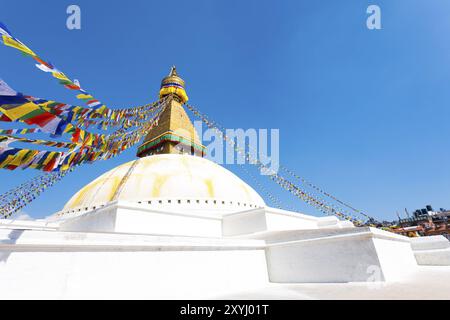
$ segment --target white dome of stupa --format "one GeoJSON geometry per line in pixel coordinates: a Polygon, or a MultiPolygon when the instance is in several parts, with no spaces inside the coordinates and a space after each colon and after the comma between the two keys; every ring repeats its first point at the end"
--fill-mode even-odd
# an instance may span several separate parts
{"type": "Polygon", "coordinates": [[[195,210],[232,211],[242,211],[265,206],[264,201],[255,190],[227,169],[207,159],[191,155],[171,154],[163,154],[144,157],[119,166],[107,172],[88,184],[76,193],[67,203],[61,213],[68,213],[91,210],[98,208],[116,200],[146,204],[159,207],[170,207],[189,204],[190,208],[195,210]]]}

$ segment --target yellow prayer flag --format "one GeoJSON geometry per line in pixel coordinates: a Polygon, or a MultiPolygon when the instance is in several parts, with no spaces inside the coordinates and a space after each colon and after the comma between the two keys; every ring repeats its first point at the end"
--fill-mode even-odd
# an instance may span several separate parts
{"type": "Polygon", "coordinates": [[[61,170],[65,171],[69,169],[72,161],[76,155],[76,153],[72,153],[69,157],[69,159],[65,164],[61,166],[61,170]]]}
{"type": "Polygon", "coordinates": [[[58,152],[50,152],[46,157],[42,164],[43,167],[49,163],[54,157],[58,152]]]}
{"type": "Polygon", "coordinates": [[[63,132],[64,133],[66,133],[73,129],[75,127],[70,123],[69,122],[63,132]]]}
{"type": "Polygon", "coordinates": [[[60,72],[54,72],[52,73],[53,77],[54,77],[60,80],[70,81],[71,83],[71,81],[64,73],[60,72]]]}
{"type": "Polygon", "coordinates": [[[86,138],[83,144],[88,146],[92,146],[92,144],[94,140],[94,135],[91,133],[89,133],[86,138]]]}
{"type": "Polygon", "coordinates": [[[3,35],[3,41],[6,46],[9,46],[19,50],[27,54],[32,56],[36,56],[36,55],[33,51],[23,44],[17,41],[12,38],[8,37],[7,35],[3,35]]]}
{"type": "Polygon", "coordinates": [[[1,111],[12,120],[15,121],[18,119],[22,118],[24,116],[34,112],[40,110],[40,109],[37,105],[32,102],[27,103],[16,107],[14,107],[6,105],[0,106],[0,111],[1,111]]]}
{"type": "Polygon", "coordinates": [[[76,114],[77,113],[80,111],[84,110],[83,109],[82,107],[77,106],[73,108],[72,111],[72,112],[76,114]]]}
{"type": "Polygon", "coordinates": [[[16,153],[14,157],[8,164],[9,165],[19,166],[25,163],[30,161],[38,152],[37,150],[33,150],[23,149],[16,153]]]}
{"type": "Polygon", "coordinates": [[[80,94],[76,96],[78,99],[93,99],[94,97],[92,95],[84,94],[80,94]]]}
{"type": "Polygon", "coordinates": [[[11,161],[12,160],[14,159],[15,155],[8,155],[6,159],[5,159],[1,162],[0,163],[0,168],[5,168],[11,161]]]}

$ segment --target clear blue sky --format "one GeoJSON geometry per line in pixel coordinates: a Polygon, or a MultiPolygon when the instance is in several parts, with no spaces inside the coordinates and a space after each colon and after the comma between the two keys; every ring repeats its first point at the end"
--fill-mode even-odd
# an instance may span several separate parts
{"type": "MultiPolygon", "coordinates": [[[[406,207],[411,210],[430,204],[436,207],[450,207],[449,137],[450,133],[450,2],[446,0],[352,0],[239,1],[235,0],[157,1],[8,1],[2,0],[0,18],[16,36],[73,78],[79,79],[84,87],[110,106],[137,105],[156,100],[161,78],[166,75],[170,66],[176,64],[181,75],[186,81],[191,103],[228,128],[279,128],[281,139],[281,162],[333,194],[379,218],[394,219],[396,210],[401,211],[406,207]],[[69,31],[66,27],[66,7],[77,3],[82,9],[82,30],[69,31]],[[371,31],[366,28],[366,9],[369,4],[378,4],[382,11],[382,30],[371,31]]],[[[15,89],[35,96],[76,103],[73,93],[58,85],[51,77],[35,68],[32,60],[3,45],[0,49],[0,76],[15,89]]],[[[60,209],[73,193],[103,172],[134,158],[135,148],[112,160],[99,162],[81,168],[41,196],[24,211],[34,217],[46,216],[60,209]]],[[[39,173],[38,171],[0,171],[0,193],[39,173]]],[[[286,203],[310,214],[320,214],[312,208],[297,201],[270,181],[264,184],[286,203]]],[[[231,166],[233,170],[258,189],[237,167],[231,166]]]]}

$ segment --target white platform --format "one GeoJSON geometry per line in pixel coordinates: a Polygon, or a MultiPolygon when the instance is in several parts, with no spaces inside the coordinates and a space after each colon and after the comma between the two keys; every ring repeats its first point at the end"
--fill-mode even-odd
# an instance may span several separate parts
{"type": "Polygon", "coordinates": [[[112,202],[103,207],[91,211],[69,215],[59,222],[59,230],[74,231],[110,232],[159,234],[217,237],[241,235],[264,231],[291,230],[303,230],[323,228],[336,228],[349,227],[348,223],[340,221],[335,217],[324,217],[320,218],[273,208],[259,208],[237,212],[227,213],[216,211],[212,207],[209,211],[205,210],[192,211],[184,206],[153,207],[144,203],[122,201],[118,202],[112,202]]]}
{"type": "Polygon", "coordinates": [[[272,232],[258,235],[256,239],[264,239],[267,245],[266,252],[270,278],[271,282],[288,283],[323,283],[381,281],[392,281],[400,279],[409,273],[413,272],[417,265],[408,239],[397,235],[373,228],[348,228],[346,229],[325,229],[302,231],[290,231],[272,232]]]}
{"type": "Polygon", "coordinates": [[[59,299],[80,298],[142,298],[151,299],[204,298],[227,293],[257,288],[268,283],[263,241],[255,240],[227,240],[207,238],[113,234],[43,231],[14,231],[0,230],[0,299],[29,298],[59,299]]]}
{"type": "Polygon", "coordinates": [[[450,266],[450,241],[442,236],[430,236],[432,237],[414,238],[412,240],[411,245],[418,263],[421,265],[450,266]]]}
{"type": "MultiPolygon", "coordinates": [[[[120,201],[109,203],[104,207],[59,218],[36,221],[0,221],[0,298],[92,298],[199,299],[229,297],[249,292],[255,297],[273,288],[290,290],[292,285],[302,283],[364,283],[368,285],[408,282],[423,268],[417,264],[433,264],[433,260],[421,258],[417,251],[441,250],[436,245],[445,246],[441,238],[411,244],[410,238],[371,228],[356,228],[333,217],[319,218],[271,208],[259,208],[233,213],[197,211],[193,213],[149,207],[144,204],[120,201]]],[[[442,272],[450,274],[450,267],[446,266],[442,272]]]]}

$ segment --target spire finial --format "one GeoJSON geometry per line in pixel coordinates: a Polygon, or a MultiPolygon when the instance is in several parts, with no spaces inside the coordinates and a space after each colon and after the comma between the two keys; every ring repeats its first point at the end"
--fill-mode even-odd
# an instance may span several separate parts
{"type": "Polygon", "coordinates": [[[171,72],[170,72],[169,76],[178,76],[177,74],[176,67],[174,64],[171,68],[171,72]]]}
{"type": "Polygon", "coordinates": [[[170,74],[163,79],[161,85],[160,94],[160,98],[169,94],[173,94],[179,98],[182,103],[188,102],[188,97],[186,93],[184,88],[185,84],[184,80],[179,77],[176,70],[176,66],[172,66],[171,69],[170,74]]]}

